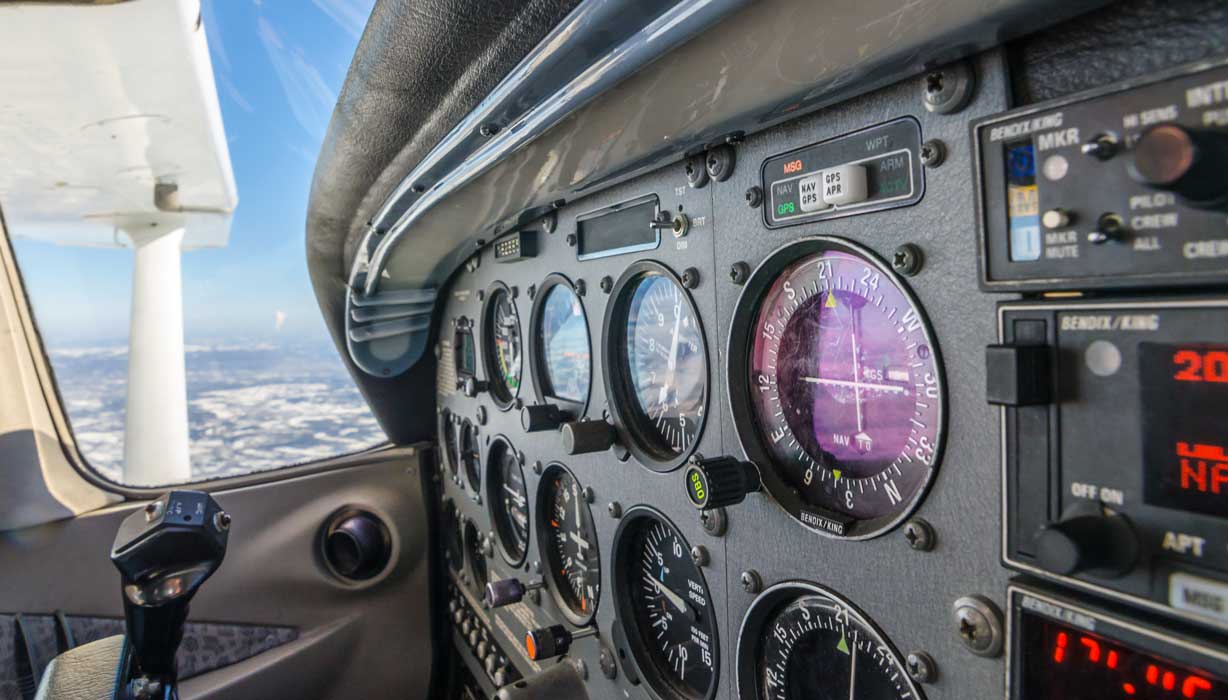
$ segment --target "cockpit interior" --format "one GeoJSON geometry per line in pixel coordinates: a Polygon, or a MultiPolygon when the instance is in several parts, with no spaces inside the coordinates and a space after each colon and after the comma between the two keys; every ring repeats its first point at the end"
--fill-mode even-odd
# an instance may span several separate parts
{"type": "Polygon", "coordinates": [[[1228,4],[1220,0],[446,0],[0,0],[0,414],[0,700],[302,699],[612,700],[1228,700],[1228,4]],[[84,350],[73,339],[104,324],[118,345],[84,350]],[[313,351],[289,343],[299,324],[318,336],[313,351]]]}

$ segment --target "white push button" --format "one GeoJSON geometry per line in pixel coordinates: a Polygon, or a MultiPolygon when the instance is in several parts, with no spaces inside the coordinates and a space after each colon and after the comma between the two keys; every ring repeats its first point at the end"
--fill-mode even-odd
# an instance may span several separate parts
{"type": "Polygon", "coordinates": [[[819,211],[829,208],[830,204],[823,198],[822,172],[814,175],[802,178],[799,182],[800,207],[803,212],[810,212],[819,211]]]}
{"type": "Polygon", "coordinates": [[[828,169],[821,172],[823,184],[822,198],[828,205],[844,205],[853,204],[865,201],[868,197],[868,192],[865,167],[860,165],[844,165],[828,169]]]}
{"type": "Polygon", "coordinates": [[[1174,573],[1169,580],[1169,603],[1172,607],[1203,616],[1219,620],[1228,623],[1228,584],[1183,573],[1174,573]]]}

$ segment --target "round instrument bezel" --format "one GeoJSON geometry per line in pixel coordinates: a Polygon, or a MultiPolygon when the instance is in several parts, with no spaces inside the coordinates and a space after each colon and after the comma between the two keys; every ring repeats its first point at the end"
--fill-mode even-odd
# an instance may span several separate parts
{"type": "Polygon", "coordinates": [[[647,505],[637,505],[625,511],[614,536],[611,564],[612,570],[611,582],[616,609],[627,639],[627,645],[640,674],[657,696],[674,700],[712,700],[720,684],[720,665],[721,661],[718,617],[709,585],[701,567],[695,566],[708,602],[707,608],[711,621],[711,641],[714,660],[712,681],[706,693],[698,696],[680,689],[660,668],[638,626],[630,590],[637,583],[636,572],[640,570],[632,565],[639,555],[629,551],[639,532],[657,522],[661,523],[687,546],[689,557],[690,543],[673,522],[659,510],[647,505]]]}
{"type": "Polygon", "coordinates": [[[592,395],[594,370],[592,332],[587,311],[582,296],[569,278],[560,273],[551,273],[544,278],[535,291],[530,314],[530,323],[528,337],[528,345],[530,373],[535,395],[538,403],[552,403],[570,420],[578,420],[585,415],[592,395]],[[546,300],[553,288],[560,285],[564,286],[570,290],[579,303],[582,318],[584,323],[589,357],[588,368],[588,390],[582,401],[578,402],[548,394],[546,390],[546,365],[543,353],[544,349],[539,341],[539,329],[546,300]]]}
{"type": "Polygon", "coordinates": [[[524,479],[523,460],[510,441],[505,435],[495,435],[487,447],[485,461],[487,502],[488,512],[500,553],[506,562],[513,567],[520,567],[527,557],[532,537],[532,508],[529,499],[529,483],[524,479]],[[499,491],[503,488],[504,480],[502,471],[494,462],[505,454],[511,454],[525,490],[525,508],[528,514],[527,531],[519,553],[515,552],[509,541],[516,537],[508,531],[510,514],[504,510],[503,497],[499,491]]]}
{"type": "Polygon", "coordinates": [[[760,682],[759,661],[763,653],[764,632],[770,622],[788,604],[803,597],[820,596],[840,606],[863,628],[875,636],[874,642],[891,652],[893,662],[899,668],[901,677],[917,700],[925,700],[925,695],[909,675],[899,650],[876,622],[872,618],[842,595],[824,586],[809,581],[787,580],[772,585],[757,596],[745,613],[739,630],[736,652],[735,681],[738,697],[747,700],[766,700],[760,682]]]}
{"type": "Polygon", "coordinates": [[[853,541],[868,540],[890,532],[914,513],[929,492],[943,459],[948,427],[948,394],[942,353],[924,307],[909,285],[870,249],[845,239],[829,236],[811,236],[786,243],[769,254],[751,273],[737,300],[728,336],[726,390],[735,431],[747,459],[759,466],[764,488],[782,509],[806,529],[829,538],[853,541]],[[924,335],[932,351],[939,394],[937,412],[939,417],[932,464],[927,467],[923,482],[916,492],[893,513],[873,519],[854,521],[848,533],[841,535],[807,523],[801,513],[817,513],[839,520],[848,520],[847,516],[807,503],[798,491],[781,478],[763,440],[754,415],[748,369],[756,320],[766,293],[784,270],[804,257],[821,254],[829,250],[856,256],[880,272],[889,282],[897,287],[908,302],[919,314],[924,335]]]}
{"type": "Polygon", "coordinates": [[[480,318],[481,348],[480,354],[487,385],[487,392],[496,408],[502,411],[508,411],[515,404],[524,382],[525,350],[524,326],[521,322],[516,296],[508,285],[501,281],[495,281],[485,290],[480,318]],[[509,302],[515,317],[519,337],[518,341],[521,365],[517,385],[514,390],[506,385],[499,370],[497,350],[494,345],[493,316],[496,306],[495,300],[501,295],[505,295],[509,302]]]}
{"type": "Polygon", "coordinates": [[[695,452],[707,426],[712,392],[711,362],[704,323],[692,297],[677,275],[667,266],[653,260],[640,260],[628,266],[613,286],[604,317],[602,333],[602,356],[603,380],[613,422],[622,443],[642,466],[656,472],[666,473],[676,470],[695,452]],[[704,381],[703,410],[694,439],[687,449],[675,456],[653,445],[653,439],[634,417],[638,400],[631,385],[629,361],[626,352],[626,334],[632,293],[641,278],[652,274],[660,275],[676,286],[695,321],[704,357],[703,377],[704,381]]]}
{"type": "Polygon", "coordinates": [[[547,524],[550,509],[546,507],[548,494],[554,474],[560,472],[565,473],[579,485],[580,481],[572,470],[560,462],[552,462],[545,467],[540,478],[534,503],[536,512],[535,517],[539,552],[545,573],[546,586],[559,611],[567,621],[578,627],[586,626],[594,619],[599,608],[604,586],[601,582],[601,551],[596,521],[593,517],[591,506],[586,500],[582,506],[588,511],[589,521],[592,525],[593,546],[597,551],[597,573],[598,589],[591,609],[586,612],[576,612],[563,595],[561,587],[567,586],[566,581],[560,581],[557,573],[560,569],[560,564],[557,560],[557,551],[552,545],[547,524]]]}

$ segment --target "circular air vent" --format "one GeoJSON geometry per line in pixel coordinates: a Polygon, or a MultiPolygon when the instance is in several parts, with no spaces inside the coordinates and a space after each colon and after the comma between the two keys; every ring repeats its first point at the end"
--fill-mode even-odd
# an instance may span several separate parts
{"type": "Polygon", "coordinates": [[[334,575],[349,581],[365,581],[375,577],[385,570],[391,560],[392,546],[390,532],[381,518],[369,512],[355,509],[346,509],[332,516],[323,532],[322,543],[322,553],[325,562],[334,575]]]}

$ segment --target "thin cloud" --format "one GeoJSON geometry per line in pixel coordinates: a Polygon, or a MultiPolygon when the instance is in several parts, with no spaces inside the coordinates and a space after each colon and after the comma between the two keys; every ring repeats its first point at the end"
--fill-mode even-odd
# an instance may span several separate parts
{"type": "Polygon", "coordinates": [[[353,38],[360,37],[373,7],[373,0],[312,0],[314,5],[338,25],[353,38]]]}
{"type": "Polygon", "coordinates": [[[302,52],[295,47],[287,45],[275,28],[265,18],[258,18],[258,33],[296,120],[311,136],[321,136],[326,128],[337,97],[330,89],[317,69],[307,61],[302,52]]]}
{"type": "Polygon", "coordinates": [[[244,111],[248,113],[253,113],[255,108],[246,100],[226,74],[219,74],[216,77],[224,93],[237,105],[244,111]]]}

